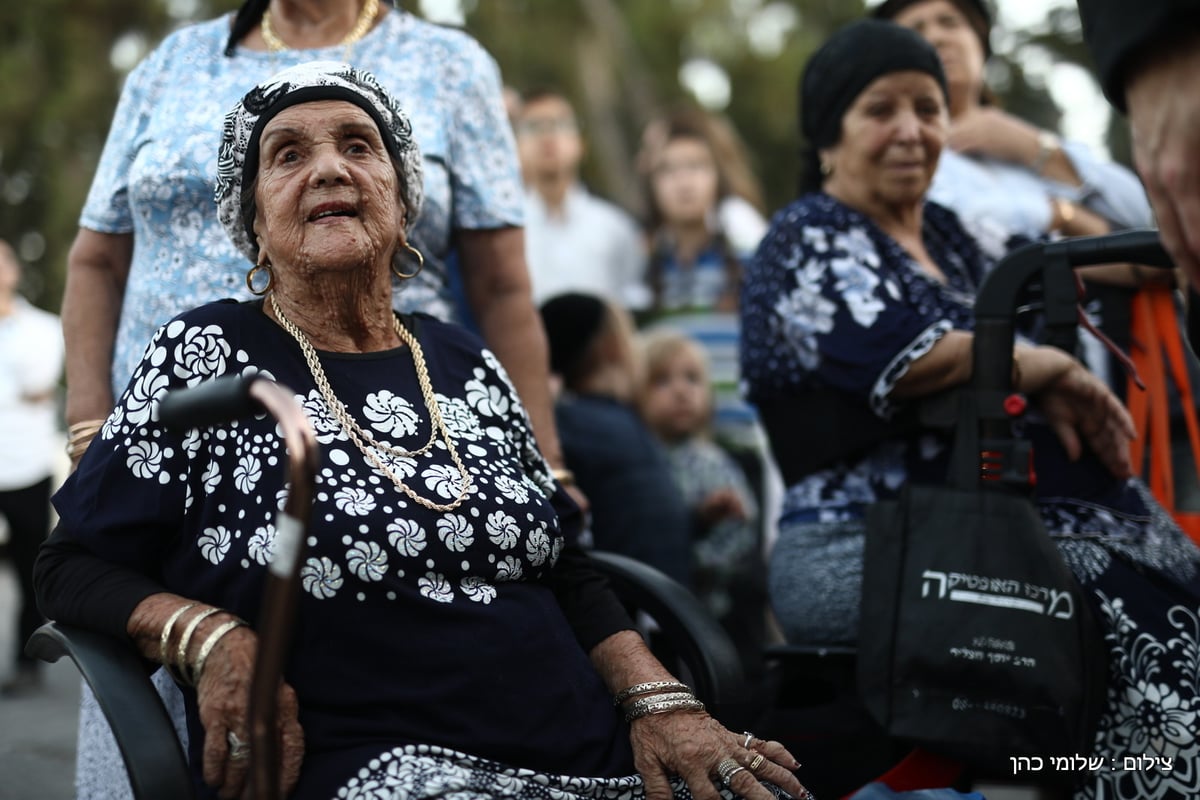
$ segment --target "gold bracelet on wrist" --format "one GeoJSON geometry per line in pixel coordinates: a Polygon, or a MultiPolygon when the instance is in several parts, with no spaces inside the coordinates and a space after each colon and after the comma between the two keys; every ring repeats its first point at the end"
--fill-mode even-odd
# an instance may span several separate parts
{"type": "Polygon", "coordinates": [[[190,669],[190,685],[195,686],[199,683],[205,663],[215,645],[226,635],[236,628],[246,626],[246,622],[239,618],[235,617],[216,628],[204,641],[199,652],[195,663],[190,669]]]}
{"type": "Polygon", "coordinates": [[[692,689],[685,684],[672,680],[654,681],[635,684],[617,693],[614,697],[614,706],[618,706],[631,699],[651,694],[659,694],[667,692],[686,693],[693,696],[692,689]]]}
{"type": "Polygon", "coordinates": [[[627,709],[625,715],[625,721],[630,722],[647,716],[685,710],[690,711],[705,711],[705,705],[693,696],[688,695],[668,700],[660,700],[656,697],[641,698],[633,701],[627,709]]]}
{"type": "Polygon", "coordinates": [[[219,607],[210,607],[203,610],[190,619],[184,629],[179,642],[176,652],[176,663],[182,668],[186,663],[186,657],[189,647],[191,638],[198,627],[203,620],[221,611],[219,607]]]}
{"type": "Polygon", "coordinates": [[[550,475],[560,484],[565,487],[575,486],[576,484],[574,473],[570,470],[565,468],[553,468],[550,475]]]}
{"type": "Polygon", "coordinates": [[[199,604],[191,602],[176,609],[167,619],[160,636],[159,661],[176,682],[184,683],[181,673],[173,667],[169,654],[169,642],[172,631],[177,621],[185,613],[199,604]]]}

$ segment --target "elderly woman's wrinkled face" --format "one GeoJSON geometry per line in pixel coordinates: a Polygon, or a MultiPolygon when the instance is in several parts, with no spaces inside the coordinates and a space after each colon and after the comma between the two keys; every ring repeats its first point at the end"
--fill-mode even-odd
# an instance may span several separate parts
{"type": "Polygon", "coordinates": [[[711,150],[705,141],[691,137],[678,137],[668,141],[662,146],[652,164],[651,186],[654,201],[661,215],[669,224],[692,224],[703,222],[718,202],[718,168],[711,150]]]}
{"type": "Polygon", "coordinates": [[[841,139],[835,146],[822,151],[821,160],[833,171],[825,183],[825,191],[862,210],[880,205],[920,204],[932,180],[948,128],[948,119],[944,96],[938,82],[929,74],[919,71],[904,71],[884,75],[869,84],[850,106],[843,118],[841,139]]]}
{"type": "Polygon", "coordinates": [[[365,111],[348,101],[328,100],[300,104],[280,111],[265,127],[260,142],[255,228],[261,246],[275,266],[307,273],[325,270],[348,270],[372,264],[386,265],[402,234],[405,210],[399,196],[399,180],[376,123],[365,111]]]}
{"type": "Polygon", "coordinates": [[[952,93],[963,91],[977,96],[983,86],[985,56],[982,42],[960,7],[950,0],[929,0],[908,6],[895,16],[894,22],[915,31],[933,45],[940,57],[948,84],[952,93]]]}

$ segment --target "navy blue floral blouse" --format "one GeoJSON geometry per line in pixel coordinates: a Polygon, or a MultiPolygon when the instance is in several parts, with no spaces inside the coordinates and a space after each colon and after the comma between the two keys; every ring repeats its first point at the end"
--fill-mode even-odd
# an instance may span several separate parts
{"type": "MultiPolygon", "coordinates": [[[[168,590],[231,610],[255,624],[263,579],[276,541],[276,519],[285,495],[282,435],[269,415],[182,433],[170,432],[157,421],[157,405],[165,392],[223,375],[261,373],[292,389],[313,421],[322,454],[302,576],[303,588],[293,654],[284,674],[298,694],[306,742],[303,796],[329,797],[369,758],[400,744],[429,744],[557,774],[608,777],[633,773],[626,730],[546,580],[564,545],[549,468],[538,451],[525,412],[501,365],[470,333],[421,314],[407,318],[424,351],[437,403],[472,479],[468,499],[455,510],[439,513],[416,504],[369,464],[329,413],[294,340],[253,305],[225,301],[184,313],[158,330],[116,409],[54,502],[63,521],[58,533],[79,547],[152,578],[168,590]]],[[[319,353],[330,383],[351,414],[378,439],[412,451],[426,444],[431,428],[408,349],[364,354],[319,353]]],[[[430,451],[414,458],[394,457],[390,465],[416,493],[445,504],[460,493],[462,480],[440,439],[430,451]]],[[[193,692],[185,692],[194,765],[203,742],[193,692]]]]}
{"type": "MultiPolygon", "coordinates": [[[[924,207],[923,241],[927,250],[947,278],[944,284],[925,273],[901,246],[866,217],[824,193],[805,194],[778,213],[745,274],[741,308],[742,335],[741,364],[744,384],[751,403],[779,400],[817,389],[835,389],[857,398],[878,417],[889,418],[900,408],[891,391],[912,362],[924,355],[950,330],[973,330],[973,297],[994,260],[982,252],[951,211],[928,201],[924,207]]],[[[945,436],[921,432],[881,442],[862,459],[818,471],[789,486],[783,508],[783,519],[823,521],[858,518],[876,498],[894,496],[909,474],[944,472],[947,453],[945,436]]],[[[1113,479],[1092,459],[1069,466],[1057,440],[1032,423],[1027,432],[1036,438],[1039,502],[1050,532],[1063,535],[1136,537],[1150,520],[1142,497],[1125,482],[1113,479]]],[[[772,442],[773,447],[804,447],[804,442],[772,442]]]]}

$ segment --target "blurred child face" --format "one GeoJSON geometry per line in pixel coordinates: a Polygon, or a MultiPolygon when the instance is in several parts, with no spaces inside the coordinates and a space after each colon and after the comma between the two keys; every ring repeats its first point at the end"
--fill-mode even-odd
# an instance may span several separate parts
{"type": "Polygon", "coordinates": [[[677,349],[650,368],[642,401],[642,413],[649,427],[665,440],[672,441],[689,437],[703,430],[708,423],[711,412],[709,379],[701,354],[694,345],[677,349]]]}
{"type": "Polygon", "coordinates": [[[669,223],[682,224],[694,224],[703,221],[718,202],[718,170],[711,150],[704,141],[694,138],[676,138],[665,143],[659,151],[652,167],[652,189],[655,203],[664,219],[669,223]]]}

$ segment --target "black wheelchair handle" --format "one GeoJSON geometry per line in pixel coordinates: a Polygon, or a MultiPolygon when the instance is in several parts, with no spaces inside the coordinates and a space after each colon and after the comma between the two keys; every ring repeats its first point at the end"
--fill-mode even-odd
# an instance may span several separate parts
{"type": "Polygon", "coordinates": [[[160,402],[158,410],[160,422],[169,428],[176,430],[184,430],[214,426],[264,412],[262,402],[251,395],[251,387],[260,376],[225,376],[209,380],[190,388],[176,390],[167,394],[160,402]]]}
{"type": "Polygon", "coordinates": [[[1061,251],[1072,266],[1083,266],[1093,264],[1129,262],[1148,266],[1169,268],[1175,266],[1161,243],[1157,229],[1134,229],[1105,235],[1069,238],[1045,245],[1045,251],[1049,256],[1061,251]]]}

